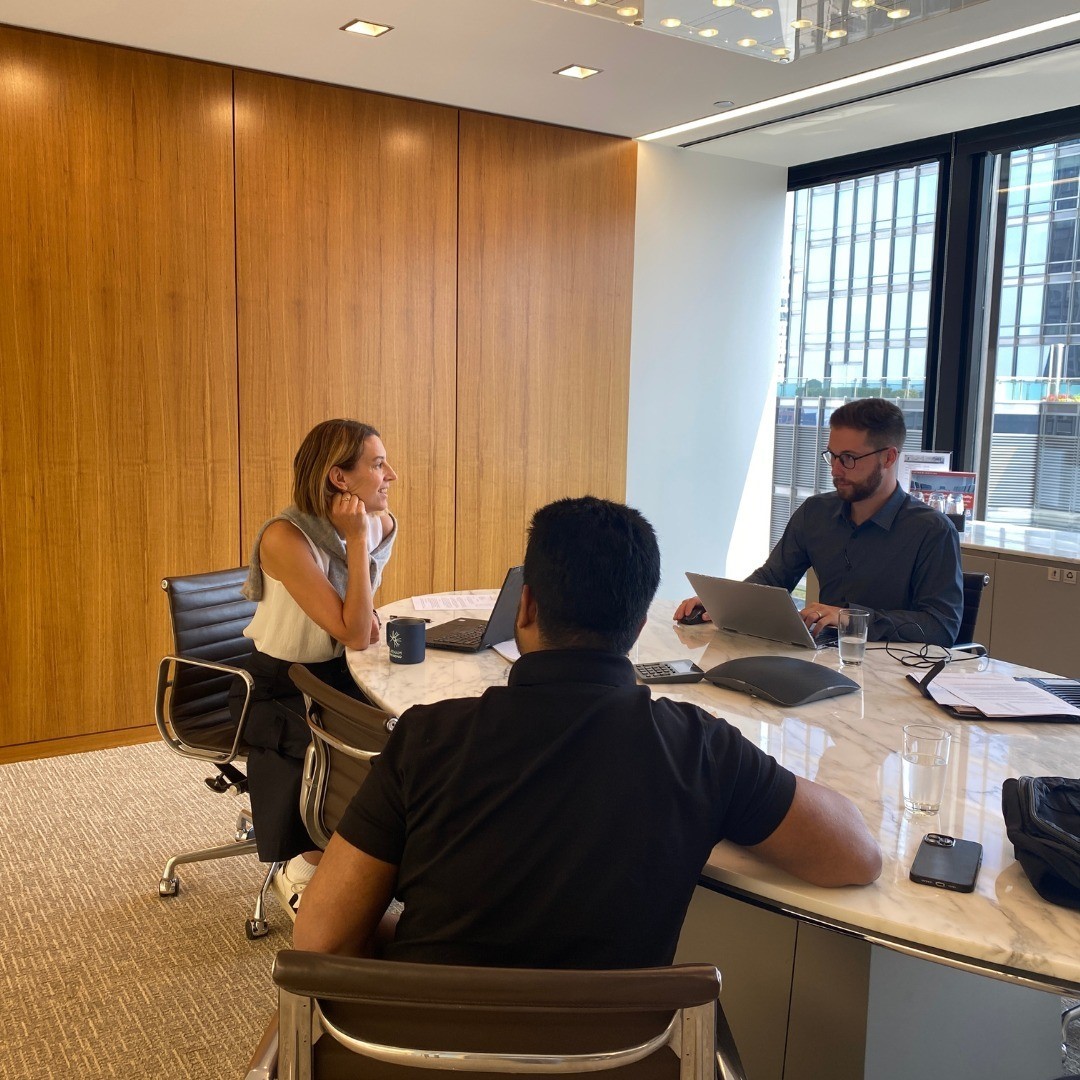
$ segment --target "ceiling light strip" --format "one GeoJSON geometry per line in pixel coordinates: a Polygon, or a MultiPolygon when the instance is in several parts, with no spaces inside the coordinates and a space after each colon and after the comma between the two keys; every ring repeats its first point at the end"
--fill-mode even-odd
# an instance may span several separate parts
{"type": "Polygon", "coordinates": [[[741,107],[649,133],[637,137],[639,141],[650,141],[684,133],[808,99],[941,62],[994,46],[1080,22],[1080,12],[1057,18],[944,50],[903,61],[741,107]]]}
{"type": "Polygon", "coordinates": [[[965,76],[1020,62],[1029,59],[1080,46],[1080,37],[1067,41],[1058,43],[1011,56],[1000,58],[885,89],[878,90],[836,102],[820,105],[749,124],[731,130],[707,135],[678,144],[682,150],[727,138],[862,103],[965,76]]]}

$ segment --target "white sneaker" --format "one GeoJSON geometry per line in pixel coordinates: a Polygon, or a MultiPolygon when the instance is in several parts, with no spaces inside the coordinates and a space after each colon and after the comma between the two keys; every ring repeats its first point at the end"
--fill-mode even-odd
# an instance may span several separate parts
{"type": "Polygon", "coordinates": [[[282,867],[271,879],[271,886],[281,904],[291,919],[295,921],[296,915],[304,889],[314,873],[315,867],[299,856],[285,863],[282,867]],[[297,867],[297,863],[303,864],[297,867]]]}

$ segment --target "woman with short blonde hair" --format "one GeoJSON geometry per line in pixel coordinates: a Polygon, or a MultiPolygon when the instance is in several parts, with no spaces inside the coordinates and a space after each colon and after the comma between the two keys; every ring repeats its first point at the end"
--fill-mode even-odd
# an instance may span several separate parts
{"type": "MultiPolygon", "coordinates": [[[[304,663],[324,682],[355,697],[363,697],[344,664],[344,648],[365,649],[380,638],[373,598],[397,536],[397,524],[388,507],[389,485],[397,478],[376,428],[354,420],[336,419],[320,423],[307,434],[293,459],[293,504],[262,525],[253,547],[244,594],[259,603],[245,633],[256,645],[247,666],[255,681],[244,737],[248,746],[248,779],[260,861],[284,864],[271,883],[293,913],[321,854],[309,837],[299,814],[299,798],[304,756],[309,740],[302,696],[287,675],[291,663],[304,663]]],[[[231,699],[237,712],[243,697],[240,685],[231,699]]]]}

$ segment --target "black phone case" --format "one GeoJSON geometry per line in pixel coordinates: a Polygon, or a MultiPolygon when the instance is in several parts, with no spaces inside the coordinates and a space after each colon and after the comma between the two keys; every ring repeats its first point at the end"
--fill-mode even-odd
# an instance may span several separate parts
{"type": "Polygon", "coordinates": [[[982,844],[955,838],[952,846],[944,847],[932,844],[925,837],[917,852],[909,874],[911,880],[921,884],[962,892],[973,892],[983,855],[982,844]]]}

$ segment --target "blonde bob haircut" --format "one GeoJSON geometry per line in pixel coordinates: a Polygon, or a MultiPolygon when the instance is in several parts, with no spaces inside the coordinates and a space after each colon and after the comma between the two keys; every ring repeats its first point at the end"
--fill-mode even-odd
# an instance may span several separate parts
{"type": "Polygon", "coordinates": [[[329,481],[329,472],[335,465],[347,471],[354,468],[362,455],[365,442],[371,436],[379,437],[379,432],[370,425],[353,420],[336,419],[321,422],[306,435],[294,458],[293,504],[302,512],[329,519],[331,498],[337,491],[329,481]]]}

